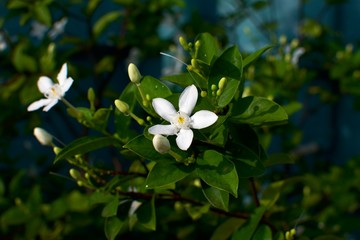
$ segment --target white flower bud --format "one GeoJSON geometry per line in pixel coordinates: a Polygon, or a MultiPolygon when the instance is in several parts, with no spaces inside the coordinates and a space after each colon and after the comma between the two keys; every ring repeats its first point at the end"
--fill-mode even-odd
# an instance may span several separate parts
{"type": "Polygon", "coordinates": [[[122,101],[117,99],[114,103],[118,110],[123,113],[126,114],[130,113],[129,112],[129,108],[128,104],[122,101]]]}
{"type": "Polygon", "coordinates": [[[45,130],[41,128],[37,127],[35,129],[34,127],[33,133],[37,140],[43,145],[48,146],[52,146],[52,144],[53,136],[50,134],[45,130]]]}
{"type": "Polygon", "coordinates": [[[162,154],[168,153],[171,147],[168,139],[165,137],[161,135],[158,134],[154,136],[152,141],[153,143],[153,145],[156,151],[162,154]]]}
{"type": "Polygon", "coordinates": [[[136,65],[132,63],[130,63],[128,67],[128,74],[131,81],[132,82],[136,84],[140,84],[140,79],[141,81],[142,76],[139,71],[136,65]]]}

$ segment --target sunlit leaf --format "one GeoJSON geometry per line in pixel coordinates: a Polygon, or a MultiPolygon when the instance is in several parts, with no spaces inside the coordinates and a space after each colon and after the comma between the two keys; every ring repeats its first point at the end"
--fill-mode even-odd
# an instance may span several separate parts
{"type": "Polygon", "coordinates": [[[211,186],[230,193],[237,198],[238,181],[239,181],[235,166],[232,162],[226,159],[223,155],[216,151],[212,150],[206,150],[203,155],[203,156],[198,158],[196,164],[196,171],[199,177],[206,183],[211,186]]]}
{"type": "Polygon", "coordinates": [[[270,49],[274,47],[272,46],[266,46],[252,53],[246,57],[243,61],[243,66],[244,68],[248,65],[255,61],[258,58],[265,52],[270,49]]]}
{"type": "Polygon", "coordinates": [[[103,137],[87,136],[85,137],[79,138],[67,145],[58,153],[54,161],[54,163],[61,159],[65,159],[71,157],[72,157],[78,154],[84,154],[104,147],[113,145],[118,146],[120,145],[119,140],[113,137],[103,137]]]}

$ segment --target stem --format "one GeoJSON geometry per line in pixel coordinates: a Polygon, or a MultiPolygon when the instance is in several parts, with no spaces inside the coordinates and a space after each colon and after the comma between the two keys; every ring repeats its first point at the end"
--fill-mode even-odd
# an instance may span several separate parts
{"type": "Polygon", "coordinates": [[[260,204],[257,194],[257,190],[255,184],[254,178],[253,177],[249,178],[249,180],[251,189],[254,202],[256,207],[259,207],[260,205],[260,204]]]}
{"type": "Polygon", "coordinates": [[[62,102],[67,106],[75,111],[79,114],[81,114],[79,110],[75,107],[68,101],[64,98],[61,98],[62,102]]]}

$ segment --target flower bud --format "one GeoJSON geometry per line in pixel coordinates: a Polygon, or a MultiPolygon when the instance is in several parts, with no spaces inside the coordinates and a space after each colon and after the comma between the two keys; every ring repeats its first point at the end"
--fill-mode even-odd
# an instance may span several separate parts
{"type": "Polygon", "coordinates": [[[54,147],[53,150],[56,155],[58,155],[62,149],[58,147],[54,147]]]}
{"type": "Polygon", "coordinates": [[[202,96],[200,97],[206,97],[207,96],[207,92],[205,91],[201,91],[200,95],[202,96]]]}
{"type": "Polygon", "coordinates": [[[48,146],[52,146],[52,144],[53,136],[50,134],[45,130],[41,128],[37,127],[35,129],[34,127],[33,133],[37,140],[43,145],[48,146]]]}
{"type": "Polygon", "coordinates": [[[155,135],[153,138],[152,143],[153,141],[153,145],[156,151],[162,154],[168,153],[171,147],[169,142],[167,138],[161,135],[155,135]]]}
{"type": "Polygon", "coordinates": [[[186,50],[188,49],[188,45],[184,37],[180,36],[179,38],[179,42],[182,47],[186,50]]]}
{"type": "Polygon", "coordinates": [[[199,41],[198,39],[195,43],[195,49],[199,49],[201,45],[200,39],[199,41]]]}
{"type": "Polygon", "coordinates": [[[75,180],[83,179],[82,178],[82,177],[79,171],[73,168],[72,167],[69,171],[70,176],[75,180]]]}
{"type": "Polygon", "coordinates": [[[93,88],[89,88],[88,91],[87,95],[88,97],[89,102],[94,102],[95,100],[95,93],[93,88]]]}
{"type": "Polygon", "coordinates": [[[226,83],[226,78],[224,77],[222,77],[219,82],[218,84],[218,88],[221,89],[223,89],[226,83]]]}
{"type": "Polygon", "coordinates": [[[119,111],[125,114],[128,114],[129,112],[129,108],[128,104],[118,99],[114,101],[115,105],[119,111]]]}
{"type": "Polygon", "coordinates": [[[140,84],[140,79],[141,81],[142,76],[139,71],[136,65],[132,63],[130,63],[128,67],[128,74],[131,81],[132,82],[136,84],[140,84]]]}

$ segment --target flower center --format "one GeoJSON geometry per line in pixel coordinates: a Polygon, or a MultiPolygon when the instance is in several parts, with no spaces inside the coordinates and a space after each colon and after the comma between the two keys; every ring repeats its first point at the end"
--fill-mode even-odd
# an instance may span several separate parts
{"type": "Polygon", "coordinates": [[[191,119],[185,114],[179,111],[172,122],[177,128],[182,129],[189,129],[191,124],[191,119]]]}
{"type": "Polygon", "coordinates": [[[63,95],[62,90],[59,84],[55,84],[44,94],[46,98],[55,99],[61,99],[61,98],[63,95]]]}

